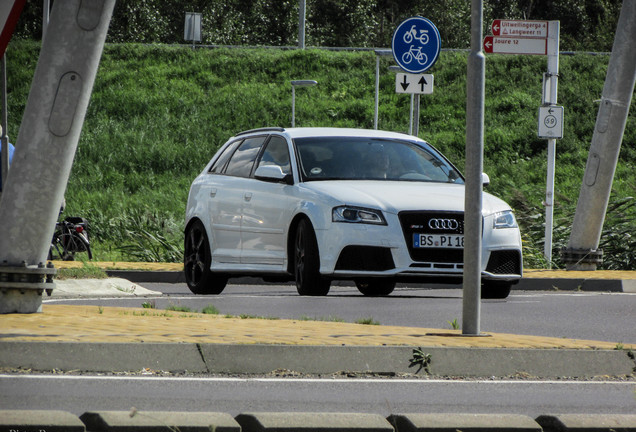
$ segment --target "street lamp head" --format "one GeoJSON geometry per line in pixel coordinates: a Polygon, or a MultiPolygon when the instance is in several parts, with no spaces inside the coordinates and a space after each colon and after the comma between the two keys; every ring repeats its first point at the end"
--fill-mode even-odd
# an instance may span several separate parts
{"type": "Polygon", "coordinates": [[[317,81],[313,80],[291,80],[291,85],[295,87],[306,87],[313,86],[317,84],[317,81]]]}

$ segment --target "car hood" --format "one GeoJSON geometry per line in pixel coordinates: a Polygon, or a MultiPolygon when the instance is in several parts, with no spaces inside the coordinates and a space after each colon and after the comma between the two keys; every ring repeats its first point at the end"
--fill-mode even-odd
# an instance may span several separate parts
{"type": "MultiPolygon", "coordinates": [[[[303,186],[321,195],[328,196],[341,203],[356,206],[378,208],[388,212],[395,213],[406,210],[429,210],[464,211],[464,185],[460,184],[394,181],[314,181],[304,183],[303,186]]],[[[487,193],[483,193],[482,214],[487,215],[501,211],[511,209],[504,201],[487,193]]]]}

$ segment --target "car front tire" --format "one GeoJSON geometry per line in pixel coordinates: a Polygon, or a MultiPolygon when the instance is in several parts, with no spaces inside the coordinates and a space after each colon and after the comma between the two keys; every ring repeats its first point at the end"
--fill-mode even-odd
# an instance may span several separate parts
{"type": "Polygon", "coordinates": [[[200,221],[195,221],[188,229],[185,236],[184,255],[184,269],[186,282],[190,290],[195,294],[218,294],[223,291],[227,283],[228,278],[226,276],[213,273],[210,269],[211,263],[211,256],[210,245],[205,228],[200,221]]]}
{"type": "Polygon", "coordinates": [[[392,293],[394,289],[396,284],[395,280],[391,279],[377,278],[379,279],[363,279],[355,280],[355,283],[359,291],[365,296],[376,297],[387,296],[392,293]]]}
{"type": "Polygon", "coordinates": [[[330,289],[330,281],[323,278],[319,272],[320,262],[317,242],[313,228],[308,220],[304,219],[299,222],[296,232],[294,244],[294,272],[297,290],[300,295],[307,296],[323,296],[327,295],[330,289]]]}

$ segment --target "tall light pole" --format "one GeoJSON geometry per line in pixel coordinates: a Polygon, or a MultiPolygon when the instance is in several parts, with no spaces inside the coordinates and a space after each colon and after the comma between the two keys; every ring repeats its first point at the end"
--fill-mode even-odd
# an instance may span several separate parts
{"type": "Polygon", "coordinates": [[[306,0],[299,0],[299,22],[298,45],[298,49],[305,49],[305,28],[306,6],[306,0]]]}
{"type": "Polygon", "coordinates": [[[317,85],[317,81],[313,80],[291,80],[292,90],[292,117],[291,126],[295,128],[295,91],[296,87],[309,87],[317,85]]]}

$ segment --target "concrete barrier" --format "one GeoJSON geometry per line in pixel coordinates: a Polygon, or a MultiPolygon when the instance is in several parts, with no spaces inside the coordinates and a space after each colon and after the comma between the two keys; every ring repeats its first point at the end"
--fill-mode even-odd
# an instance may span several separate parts
{"type": "Polygon", "coordinates": [[[512,414],[423,413],[393,414],[386,418],[378,414],[356,413],[259,412],[238,414],[234,419],[229,413],[209,412],[185,412],[139,411],[134,409],[130,411],[102,411],[86,412],[79,417],[64,411],[48,410],[0,410],[0,432],[164,432],[168,431],[193,432],[293,432],[455,432],[459,429],[463,432],[505,431],[516,432],[636,432],[636,414],[575,414],[541,415],[534,420],[528,416],[512,414]]]}
{"type": "MultiPolygon", "coordinates": [[[[238,373],[261,374],[280,369],[312,374],[336,373],[342,371],[382,373],[415,373],[419,370],[410,363],[414,347],[386,346],[313,346],[245,344],[139,343],[10,342],[0,342],[0,366],[29,368],[37,370],[78,370],[94,372],[125,371],[137,371],[145,368],[176,372],[186,371],[194,373],[238,373]]],[[[616,350],[530,349],[424,347],[425,353],[431,355],[427,373],[437,376],[468,376],[475,377],[508,376],[521,373],[543,378],[567,377],[623,376],[632,374],[635,366],[627,351],[616,350]]]]}
{"type": "Polygon", "coordinates": [[[380,415],[374,414],[340,413],[324,413],[282,412],[280,413],[248,413],[237,415],[236,420],[241,426],[243,432],[280,432],[284,431],[305,432],[323,432],[329,430],[340,432],[394,432],[394,429],[388,421],[380,415]]]}
{"type": "Polygon", "coordinates": [[[395,431],[404,432],[455,432],[459,430],[463,432],[503,431],[510,432],[541,432],[541,426],[530,417],[522,415],[510,414],[430,414],[414,413],[412,414],[404,414],[392,415],[388,417],[388,421],[394,426],[395,431]]]}
{"type": "Polygon", "coordinates": [[[154,370],[185,371],[196,373],[206,373],[207,369],[202,359],[196,344],[158,343],[103,343],[47,342],[0,342],[0,366],[29,368],[37,370],[78,370],[94,372],[127,371],[134,371],[149,368],[154,370]]]}
{"type": "Polygon", "coordinates": [[[64,411],[44,410],[0,410],[0,432],[86,432],[85,426],[81,420],[76,416],[70,413],[64,411]]]}
{"type": "Polygon", "coordinates": [[[562,414],[560,415],[540,415],[536,420],[541,426],[545,432],[564,432],[568,431],[581,432],[608,432],[612,431],[617,432],[636,432],[636,415],[610,415],[588,414],[562,414]]]}
{"type": "MultiPolygon", "coordinates": [[[[200,344],[200,350],[209,371],[213,373],[268,373],[277,369],[286,369],[304,373],[333,373],[341,371],[385,373],[383,372],[414,373],[418,370],[409,363],[414,347],[327,346],[200,344]]],[[[623,376],[633,373],[634,364],[625,351],[617,350],[530,349],[475,348],[424,347],[424,351],[430,355],[429,373],[436,376],[471,376],[475,377],[506,376],[522,373],[544,378],[565,377],[623,376]]]]}
{"type": "Polygon", "coordinates": [[[133,409],[132,411],[106,411],[86,412],[80,418],[84,423],[88,431],[93,432],[164,432],[169,431],[192,432],[241,432],[241,428],[231,415],[225,413],[207,412],[168,412],[138,411],[133,409]]]}

